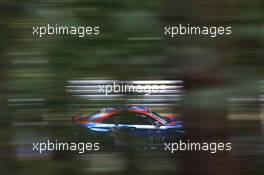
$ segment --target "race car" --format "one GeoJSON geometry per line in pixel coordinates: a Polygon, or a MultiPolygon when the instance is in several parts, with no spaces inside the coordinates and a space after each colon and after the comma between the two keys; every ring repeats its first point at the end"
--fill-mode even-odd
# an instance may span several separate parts
{"type": "Polygon", "coordinates": [[[138,143],[143,143],[148,145],[161,144],[166,141],[173,139],[178,138],[183,135],[184,132],[182,123],[173,115],[163,116],[155,112],[153,112],[148,108],[144,106],[123,106],[121,107],[111,107],[103,108],[98,112],[88,115],[77,116],[73,117],[74,121],[83,128],[86,128],[87,133],[95,135],[95,137],[99,137],[103,135],[109,136],[113,139],[115,143],[121,143],[125,144],[132,141],[138,143]]]}

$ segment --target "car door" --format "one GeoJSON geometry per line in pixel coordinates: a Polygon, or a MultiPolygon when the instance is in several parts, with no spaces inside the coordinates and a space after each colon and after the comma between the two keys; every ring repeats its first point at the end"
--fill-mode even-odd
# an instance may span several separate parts
{"type": "Polygon", "coordinates": [[[165,130],[162,129],[162,126],[156,125],[155,124],[157,121],[153,118],[143,113],[137,112],[121,112],[105,119],[102,123],[107,124],[111,124],[115,126],[112,129],[112,133],[114,137],[126,142],[127,143],[132,141],[134,142],[147,144],[151,144],[159,142],[160,143],[164,134],[165,130]]]}
{"type": "Polygon", "coordinates": [[[128,132],[130,134],[129,136],[133,138],[137,138],[137,140],[140,140],[145,143],[153,145],[162,143],[165,137],[164,137],[166,133],[166,129],[159,124],[156,123],[160,123],[159,122],[150,116],[146,114],[138,112],[131,112],[123,116],[120,116],[120,120],[118,124],[118,128],[121,132],[123,130],[128,132]]]}
{"type": "Polygon", "coordinates": [[[136,113],[137,123],[136,127],[137,129],[137,134],[144,137],[144,138],[148,145],[152,145],[160,144],[165,140],[166,130],[157,120],[146,114],[142,113],[136,113]]]}

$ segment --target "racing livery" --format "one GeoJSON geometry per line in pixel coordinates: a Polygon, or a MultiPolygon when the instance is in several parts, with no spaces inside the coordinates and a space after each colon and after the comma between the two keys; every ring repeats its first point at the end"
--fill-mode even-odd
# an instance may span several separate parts
{"type": "Polygon", "coordinates": [[[143,143],[149,145],[161,144],[167,140],[178,138],[184,133],[182,123],[173,115],[162,116],[155,112],[153,112],[148,108],[144,106],[126,106],[122,107],[112,107],[104,108],[100,111],[89,115],[77,116],[73,117],[74,121],[82,127],[87,129],[87,132],[92,133],[98,137],[101,135],[106,135],[112,137],[116,143],[126,143],[128,140],[139,143],[137,142],[143,143]]]}

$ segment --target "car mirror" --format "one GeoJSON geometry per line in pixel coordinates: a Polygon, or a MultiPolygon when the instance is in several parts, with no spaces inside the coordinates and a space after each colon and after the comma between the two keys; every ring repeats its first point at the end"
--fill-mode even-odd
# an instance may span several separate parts
{"type": "Polygon", "coordinates": [[[160,127],[160,123],[157,121],[155,121],[154,124],[156,127],[160,127]]]}

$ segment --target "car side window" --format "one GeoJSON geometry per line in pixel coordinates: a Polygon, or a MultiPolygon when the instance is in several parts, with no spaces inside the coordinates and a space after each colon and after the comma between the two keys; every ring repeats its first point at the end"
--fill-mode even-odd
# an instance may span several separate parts
{"type": "Polygon", "coordinates": [[[146,115],[141,113],[127,112],[122,112],[124,113],[119,113],[107,118],[103,120],[103,123],[110,124],[119,124],[136,125],[154,125],[155,120],[152,118],[146,115]]]}
{"type": "Polygon", "coordinates": [[[115,124],[115,122],[114,118],[115,120],[114,116],[111,116],[107,118],[102,121],[102,123],[109,124],[115,124]]]}
{"type": "Polygon", "coordinates": [[[122,121],[123,123],[122,119],[125,118],[123,113],[119,113],[115,114],[105,119],[104,119],[102,123],[109,124],[121,124],[122,121]]]}
{"type": "Polygon", "coordinates": [[[138,113],[136,114],[138,119],[137,122],[138,125],[154,125],[155,121],[155,119],[151,118],[151,117],[141,113],[138,113]]]}

